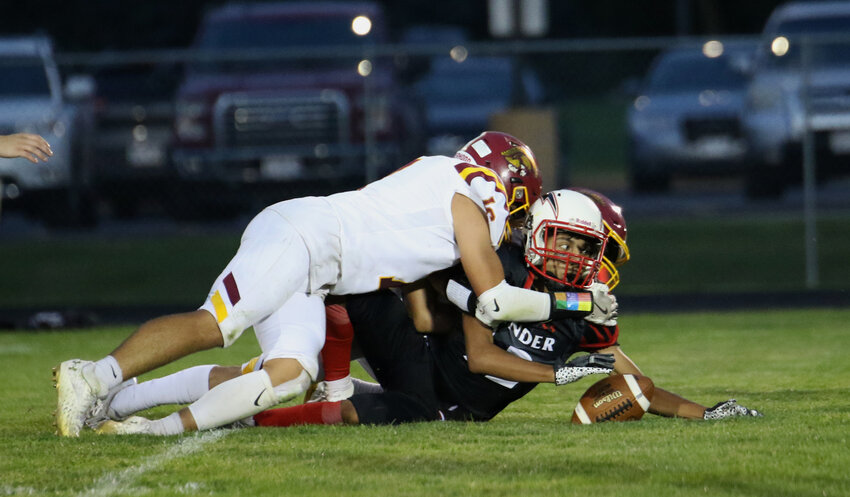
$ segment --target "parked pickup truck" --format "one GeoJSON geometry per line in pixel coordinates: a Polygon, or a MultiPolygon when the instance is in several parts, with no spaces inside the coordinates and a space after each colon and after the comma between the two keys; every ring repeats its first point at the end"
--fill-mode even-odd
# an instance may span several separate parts
{"type": "Polygon", "coordinates": [[[0,38],[0,127],[0,134],[27,132],[41,135],[48,141],[54,153],[47,163],[34,164],[25,159],[0,159],[0,179],[3,208],[19,209],[51,225],[88,224],[95,220],[95,209],[90,168],[91,107],[90,100],[94,85],[90,78],[80,76],[71,78],[63,85],[55,62],[50,38],[41,36],[0,38]]]}
{"type": "Polygon", "coordinates": [[[192,48],[198,51],[197,61],[189,65],[176,94],[175,140],[171,158],[181,183],[186,189],[186,203],[195,203],[194,208],[228,210],[233,202],[238,207],[249,201],[256,203],[359,186],[423,152],[416,108],[402,93],[391,57],[374,57],[369,50],[388,41],[383,13],[377,3],[325,2],[290,2],[286,3],[232,4],[212,10],[203,18],[192,48]]]}

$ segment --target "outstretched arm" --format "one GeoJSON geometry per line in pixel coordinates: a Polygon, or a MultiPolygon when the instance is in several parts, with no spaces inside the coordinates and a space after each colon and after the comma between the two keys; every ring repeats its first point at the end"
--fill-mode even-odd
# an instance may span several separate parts
{"type": "MultiPolygon", "coordinates": [[[[667,417],[678,417],[690,419],[703,419],[706,407],[656,386],[649,411],[650,413],[667,417]]],[[[622,350],[619,346],[612,346],[600,350],[599,352],[615,354],[615,372],[619,374],[627,374],[644,375],[639,368],[622,350]]]]}
{"type": "Polygon", "coordinates": [[[49,156],[53,155],[51,148],[47,141],[39,135],[27,133],[19,133],[8,135],[0,135],[0,157],[5,158],[25,158],[34,163],[41,161],[46,162],[49,156]]]}

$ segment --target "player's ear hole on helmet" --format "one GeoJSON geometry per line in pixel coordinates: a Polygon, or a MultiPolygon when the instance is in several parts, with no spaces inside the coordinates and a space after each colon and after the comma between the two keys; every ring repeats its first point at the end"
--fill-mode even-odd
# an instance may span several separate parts
{"type": "Polygon", "coordinates": [[[618,260],[621,253],[621,249],[619,245],[609,240],[609,242],[605,249],[604,257],[613,262],[618,260]]]}

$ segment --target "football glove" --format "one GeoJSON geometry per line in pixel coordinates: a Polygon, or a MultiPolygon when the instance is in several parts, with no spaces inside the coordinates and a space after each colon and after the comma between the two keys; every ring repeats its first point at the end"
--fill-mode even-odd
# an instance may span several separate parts
{"type": "Polygon", "coordinates": [[[618,303],[616,298],[610,291],[606,284],[598,282],[594,282],[589,289],[592,293],[593,307],[593,311],[583,319],[592,323],[612,327],[617,325],[618,309],[618,303]]]}
{"type": "Polygon", "coordinates": [[[719,403],[710,408],[707,408],[702,419],[709,420],[725,419],[732,417],[762,417],[763,415],[757,410],[747,408],[737,403],[735,398],[719,403]]]}
{"type": "Polygon", "coordinates": [[[553,367],[555,372],[555,384],[559,386],[571,383],[591,374],[609,374],[613,369],[615,361],[613,354],[605,354],[594,353],[580,356],[562,365],[555,364],[553,367]]]}

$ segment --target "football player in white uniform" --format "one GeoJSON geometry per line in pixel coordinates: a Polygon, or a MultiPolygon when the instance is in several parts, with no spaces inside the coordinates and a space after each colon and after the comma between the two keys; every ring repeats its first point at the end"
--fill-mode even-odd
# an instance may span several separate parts
{"type": "MultiPolygon", "coordinates": [[[[196,311],[157,318],[144,324],[108,356],[96,362],[73,359],[64,362],[54,371],[58,393],[57,424],[61,436],[77,436],[95,402],[124,381],[194,352],[232,344],[247,327],[253,327],[266,359],[263,369],[221,383],[185,409],[146,427],[153,434],[174,434],[197,429],[208,429],[234,422],[303,393],[318,373],[317,357],[325,339],[324,296],[366,292],[416,281],[433,272],[461,263],[477,299],[476,317],[488,323],[507,321],[542,321],[553,317],[587,315],[594,307],[585,294],[549,294],[508,286],[496,249],[502,241],[509,216],[505,187],[494,172],[483,164],[471,164],[459,159],[439,156],[419,158],[388,176],[357,190],[324,197],[301,198],[274,204],[257,215],[246,228],[237,253],[215,281],[205,303],[196,311]]],[[[529,148],[513,136],[500,133],[483,133],[470,144],[484,160],[535,160],[529,148]]]]}
{"type": "MultiPolygon", "coordinates": [[[[357,322],[358,332],[365,355],[383,385],[391,391],[388,395],[355,398],[356,420],[367,423],[399,422],[434,419],[489,419],[509,403],[523,395],[539,382],[570,383],[586,375],[610,372],[613,356],[593,353],[568,363],[588,322],[578,316],[525,326],[505,322],[494,334],[487,330],[481,335],[472,336],[455,325],[450,333],[433,336],[429,341],[416,331],[400,300],[387,292],[348,297],[349,312],[330,305],[327,311],[328,321],[334,321],[339,311],[357,322]],[[478,346],[463,346],[474,340],[478,346]]],[[[499,256],[512,283],[529,289],[535,280],[543,290],[542,281],[552,280],[559,290],[584,288],[592,281],[599,267],[605,241],[600,211],[589,199],[577,193],[564,190],[547,195],[547,204],[537,210],[533,251],[536,266],[527,266],[517,245],[500,249],[499,256]]],[[[127,387],[105,402],[87,423],[102,433],[150,433],[151,421],[135,416],[121,422],[103,420],[120,420],[139,410],[167,403],[189,403],[204,395],[210,385],[260,370],[267,359],[266,354],[239,367],[196,366],[161,379],[127,387]]],[[[336,413],[330,418],[337,419],[343,406],[337,403],[321,408],[336,413]]],[[[304,407],[309,411],[323,419],[322,410],[304,407]]],[[[346,403],[344,408],[351,412],[352,404],[346,403]]]]}

